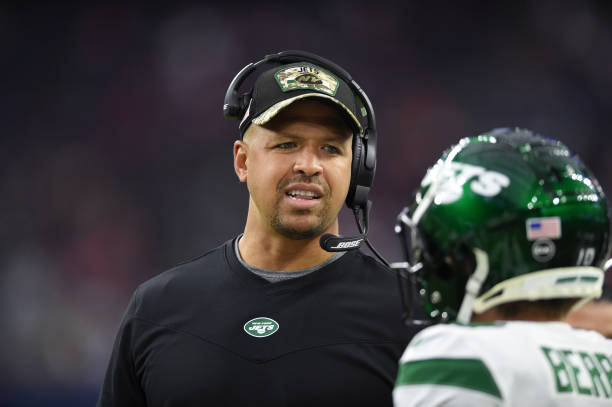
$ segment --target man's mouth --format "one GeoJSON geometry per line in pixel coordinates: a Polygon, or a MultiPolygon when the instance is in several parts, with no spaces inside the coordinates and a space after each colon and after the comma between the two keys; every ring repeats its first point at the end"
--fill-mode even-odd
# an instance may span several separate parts
{"type": "Polygon", "coordinates": [[[311,191],[295,190],[291,190],[293,191],[287,191],[286,194],[289,198],[296,200],[309,200],[320,199],[320,196],[315,193],[311,191]]]}

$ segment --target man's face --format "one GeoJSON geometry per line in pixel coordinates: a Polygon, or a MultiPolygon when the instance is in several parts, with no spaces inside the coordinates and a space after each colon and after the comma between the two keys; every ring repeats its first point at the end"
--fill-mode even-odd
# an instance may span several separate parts
{"type": "Polygon", "coordinates": [[[286,108],[266,127],[252,125],[245,135],[242,147],[238,141],[234,149],[235,157],[239,157],[241,151],[246,151],[244,171],[237,170],[240,179],[247,184],[255,211],[250,213],[260,225],[291,239],[302,239],[316,237],[336,225],[337,215],[345,200],[349,188],[352,156],[352,133],[338,111],[329,105],[313,100],[302,100],[294,103],[286,108]]]}

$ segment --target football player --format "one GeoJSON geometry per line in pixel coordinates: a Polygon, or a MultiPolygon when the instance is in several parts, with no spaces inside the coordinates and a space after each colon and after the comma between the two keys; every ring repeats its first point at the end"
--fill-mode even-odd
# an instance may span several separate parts
{"type": "Polygon", "coordinates": [[[543,137],[525,129],[497,129],[488,133],[461,140],[447,151],[426,174],[412,203],[399,214],[396,229],[405,250],[406,262],[393,264],[398,273],[409,322],[426,323],[411,319],[409,311],[411,303],[419,299],[432,320],[444,322],[422,330],[410,343],[401,359],[394,395],[395,406],[612,406],[612,341],[593,331],[573,328],[563,321],[568,312],[601,295],[604,273],[603,266],[609,253],[610,224],[607,200],[597,180],[581,161],[561,142],[543,137]]]}

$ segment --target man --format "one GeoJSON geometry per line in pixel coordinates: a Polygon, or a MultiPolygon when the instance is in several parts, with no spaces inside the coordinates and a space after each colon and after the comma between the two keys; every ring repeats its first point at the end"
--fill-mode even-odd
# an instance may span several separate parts
{"type": "MultiPolygon", "coordinates": [[[[234,143],[234,167],[239,180],[247,185],[250,197],[244,233],[202,256],[166,272],[141,285],[133,296],[116,339],[98,406],[351,406],[392,405],[391,393],[397,369],[397,359],[415,331],[398,325],[401,310],[393,273],[359,250],[330,252],[321,248],[320,239],[326,234],[338,234],[338,213],[345,201],[363,205],[363,188],[370,188],[363,178],[355,182],[355,164],[364,165],[369,156],[356,156],[355,145],[374,151],[374,145],[360,139],[373,128],[371,106],[360,109],[364,98],[336,66],[308,53],[281,53],[284,58],[257,64],[274,66],[259,75],[251,91],[237,97],[238,107],[231,99],[244,79],[244,69],[231,84],[226,100],[225,113],[240,118],[241,139],[234,143]]],[[[344,240],[337,238],[329,250],[340,250],[364,238],[344,240]]]]}
{"type": "Polygon", "coordinates": [[[610,406],[612,402],[612,342],[595,331],[575,329],[563,321],[568,311],[601,294],[604,273],[602,268],[609,252],[610,225],[607,201],[597,181],[585,166],[561,143],[521,129],[500,129],[476,137],[464,139],[447,151],[425,177],[412,205],[400,214],[396,230],[404,241],[408,263],[395,265],[406,281],[416,284],[401,287],[408,297],[420,298],[430,316],[443,322],[456,321],[426,328],[412,340],[401,359],[394,395],[395,406],[610,406]]]}

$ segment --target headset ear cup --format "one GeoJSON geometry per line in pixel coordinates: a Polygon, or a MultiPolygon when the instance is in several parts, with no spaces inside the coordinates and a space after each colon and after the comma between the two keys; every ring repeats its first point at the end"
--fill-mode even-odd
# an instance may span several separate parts
{"type": "Polygon", "coordinates": [[[358,180],[360,174],[360,170],[362,166],[363,154],[363,146],[361,138],[358,134],[353,135],[352,148],[352,152],[351,175],[349,189],[346,200],[346,203],[349,208],[352,208],[355,203],[355,198],[358,180]]]}

